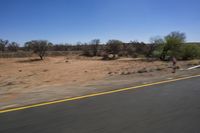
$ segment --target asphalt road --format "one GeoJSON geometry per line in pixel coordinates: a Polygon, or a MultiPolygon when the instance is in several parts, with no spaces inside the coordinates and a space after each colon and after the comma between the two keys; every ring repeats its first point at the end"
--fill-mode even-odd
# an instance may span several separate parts
{"type": "Polygon", "coordinates": [[[0,133],[200,133],[200,77],[157,85],[142,88],[134,90],[125,91],[111,94],[87,98],[84,99],[66,102],[45,106],[5,113],[0,114],[0,133]]]}

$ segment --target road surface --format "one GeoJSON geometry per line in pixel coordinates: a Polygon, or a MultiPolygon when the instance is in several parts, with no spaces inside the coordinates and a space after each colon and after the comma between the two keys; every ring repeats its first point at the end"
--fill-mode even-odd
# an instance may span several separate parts
{"type": "Polygon", "coordinates": [[[162,84],[146,87],[126,91],[82,99],[55,104],[21,110],[10,112],[0,114],[0,133],[200,133],[200,77],[195,78],[162,84]]]}

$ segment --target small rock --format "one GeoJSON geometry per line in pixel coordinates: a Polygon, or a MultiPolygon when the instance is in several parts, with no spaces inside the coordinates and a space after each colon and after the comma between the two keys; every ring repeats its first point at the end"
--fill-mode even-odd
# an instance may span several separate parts
{"type": "Polygon", "coordinates": [[[149,72],[153,72],[155,70],[151,69],[150,68],[149,72]]]}
{"type": "Polygon", "coordinates": [[[144,69],[138,70],[138,73],[144,73],[148,72],[146,68],[142,68],[144,69]]]}
{"type": "Polygon", "coordinates": [[[8,82],[6,85],[8,86],[12,85],[16,85],[12,82],[8,82]]]}
{"type": "Polygon", "coordinates": [[[176,69],[180,69],[180,66],[176,66],[176,69]]]}
{"type": "Polygon", "coordinates": [[[43,72],[47,72],[49,70],[45,69],[44,68],[43,72]]]}
{"type": "Polygon", "coordinates": [[[125,72],[121,72],[121,75],[125,75],[125,72]]]}
{"type": "Polygon", "coordinates": [[[133,74],[131,72],[127,72],[127,75],[133,74]]]}
{"type": "Polygon", "coordinates": [[[163,68],[157,67],[156,70],[159,71],[163,70],[163,68]]]}
{"type": "Polygon", "coordinates": [[[108,74],[112,74],[112,72],[108,72],[108,74]]]}

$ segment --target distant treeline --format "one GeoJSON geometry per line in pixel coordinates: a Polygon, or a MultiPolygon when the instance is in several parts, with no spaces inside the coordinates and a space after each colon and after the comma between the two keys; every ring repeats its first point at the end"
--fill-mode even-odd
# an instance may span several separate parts
{"type": "Polygon", "coordinates": [[[79,51],[76,53],[79,53],[84,56],[88,56],[90,57],[97,56],[101,56],[105,59],[109,59],[109,55],[112,55],[112,59],[114,59],[121,56],[132,57],[143,57],[159,59],[164,60],[168,60],[173,56],[179,59],[186,60],[191,59],[200,58],[200,43],[186,43],[186,36],[184,33],[176,32],[171,32],[171,33],[163,38],[159,37],[154,37],[149,40],[152,40],[148,44],[143,42],[131,41],[129,43],[125,43],[119,40],[109,40],[106,44],[102,44],[99,39],[95,39],[88,43],[77,43],[76,45],[64,44],[54,44],[45,40],[34,40],[27,42],[23,45],[19,45],[18,43],[14,42],[10,42],[7,40],[0,39],[0,51],[1,55],[8,53],[14,53],[23,52],[34,53],[38,54],[41,59],[46,55],[47,51],[52,51],[50,52],[57,51],[61,52],[70,51],[79,51]]]}

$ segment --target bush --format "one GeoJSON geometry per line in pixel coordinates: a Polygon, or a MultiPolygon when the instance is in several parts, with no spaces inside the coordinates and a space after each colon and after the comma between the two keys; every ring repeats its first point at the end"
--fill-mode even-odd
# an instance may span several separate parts
{"type": "Polygon", "coordinates": [[[150,42],[152,43],[148,44],[148,51],[146,55],[148,57],[155,57],[153,56],[157,55],[155,56],[159,58],[161,55],[160,51],[154,51],[159,48],[159,46],[163,45],[164,44],[164,40],[161,38],[157,36],[158,37],[154,37],[150,39],[150,42]],[[159,57],[158,55],[159,53],[159,57]]]}
{"type": "Polygon", "coordinates": [[[83,56],[92,57],[94,56],[93,51],[92,53],[91,46],[89,45],[84,48],[83,49],[83,56]]]}
{"type": "Polygon", "coordinates": [[[172,32],[164,38],[164,45],[160,59],[165,60],[168,55],[169,57],[176,56],[174,57],[179,58],[180,54],[181,50],[180,52],[182,46],[185,42],[186,37],[184,33],[176,32],[172,32]]]}
{"type": "Polygon", "coordinates": [[[27,48],[31,50],[35,53],[38,54],[38,55],[42,61],[44,56],[45,56],[46,52],[51,45],[53,45],[51,43],[45,40],[32,40],[34,41],[26,42],[25,44],[27,48]]]}
{"type": "Polygon", "coordinates": [[[109,40],[106,45],[106,52],[110,54],[119,55],[119,54],[123,49],[123,42],[122,42],[118,40],[109,40]]]}
{"type": "Polygon", "coordinates": [[[14,52],[17,52],[19,49],[19,44],[15,43],[17,42],[13,42],[9,44],[8,45],[7,47],[8,51],[14,52]]]}
{"type": "Polygon", "coordinates": [[[185,44],[181,49],[181,55],[183,60],[193,59],[198,58],[200,58],[200,46],[193,44],[185,44]]]}
{"type": "Polygon", "coordinates": [[[5,51],[5,47],[8,45],[9,41],[8,40],[4,40],[0,39],[0,51],[4,52],[5,51]]]}

